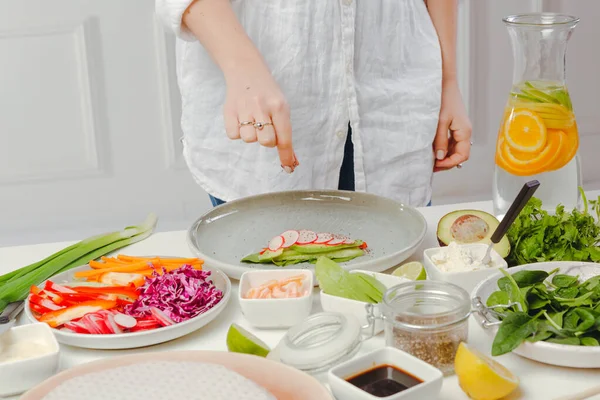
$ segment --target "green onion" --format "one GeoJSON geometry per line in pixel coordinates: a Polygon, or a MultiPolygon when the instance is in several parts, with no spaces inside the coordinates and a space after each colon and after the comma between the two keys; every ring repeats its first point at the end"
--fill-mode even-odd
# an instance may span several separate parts
{"type": "Polygon", "coordinates": [[[151,213],[141,225],[132,227],[127,227],[122,231],[99,235],[86,239],[68,247],[40,261],[4,275],[0,276],[0,311],[1,313],[8,303],[24,300],[28,295],[31,286],[39,284],[57,274],[79,266],[85,265],[91,261],[106,255],[115,250],[140,241],[151,235],[157,223],[157,217],[151,213]]]}

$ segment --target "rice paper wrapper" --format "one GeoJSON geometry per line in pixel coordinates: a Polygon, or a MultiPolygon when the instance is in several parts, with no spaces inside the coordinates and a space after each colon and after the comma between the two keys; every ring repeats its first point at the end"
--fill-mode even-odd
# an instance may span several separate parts
{"type": "Polygon", "coordinates": [[[42,399],[47,400],[165,400],[169,399],[206,400],[277,400],[274,396],[261,386],[241,375],[221,365],[207,363],[187,362],[149,362],[129,365],[83,375],[75,377],[61,384],[55,388],[42,399]]]}

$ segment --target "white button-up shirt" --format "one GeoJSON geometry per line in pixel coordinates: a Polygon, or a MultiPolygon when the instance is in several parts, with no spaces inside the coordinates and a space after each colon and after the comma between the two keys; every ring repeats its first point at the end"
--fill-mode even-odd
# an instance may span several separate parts
{"type": "Polygon", "coordinates": [[[247,33],[262,54],[290,104],[294,148],[301,165],[290,176],[282,171],[277,150],[228,139],[225,133],[222,111],[226,89],[223,75],[199,42],[181,23],[182,15],[193,0],[156,0],[156,12],[177,37],[178,80],[182,97],[182,127],[184,134],[184,156],[195,179],[207,192],[226,201],[267,192],[300,189],[337,189],[348,123],[352,126],[356,190],[378,194],[415,206],[424,206],[430,201],[434,158],[432,149],[441,101],[441,53],[438,37],[423,0],[232,0],[231,4],[247,33]]]}

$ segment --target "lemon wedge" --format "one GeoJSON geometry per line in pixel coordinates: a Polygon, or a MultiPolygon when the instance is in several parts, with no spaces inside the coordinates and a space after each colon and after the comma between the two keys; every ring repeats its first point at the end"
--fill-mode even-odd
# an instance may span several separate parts
{"type": "Polygon", "coordinates": [[[510,394],[518,387],[519,381],[517,377],[501,364],[487,357],[474,349],[470,349],[465,343],[461,343],[455,357],[455,371],[458,378],[460,387],[472,400],[498,400],[510,394]]]}

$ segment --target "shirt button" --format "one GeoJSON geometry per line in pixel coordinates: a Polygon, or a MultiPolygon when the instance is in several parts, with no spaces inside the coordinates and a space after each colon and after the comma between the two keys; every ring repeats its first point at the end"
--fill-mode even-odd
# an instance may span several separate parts
{"type": "Polygon", "coordinates": [[[335,134],[340,138],[344,138],[345,134],[343,131],[339,131],[335,134]]]}

